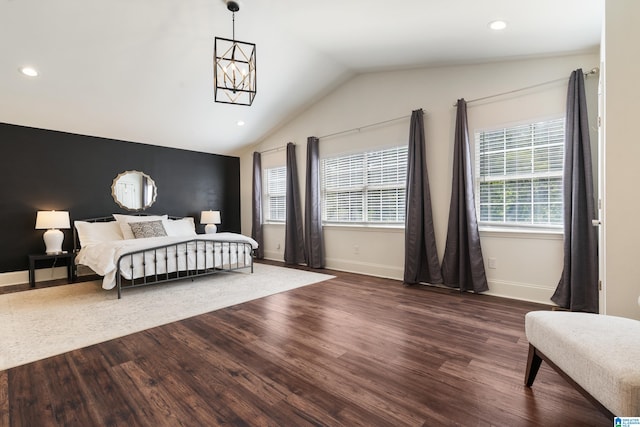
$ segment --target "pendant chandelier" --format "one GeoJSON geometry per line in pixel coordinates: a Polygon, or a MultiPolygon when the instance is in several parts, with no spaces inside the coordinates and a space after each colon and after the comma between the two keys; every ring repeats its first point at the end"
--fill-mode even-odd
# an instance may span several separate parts
{"type": "Polygon", "coordinates": [[[215,102],[242,105],[251,105],[256,95],[256,44],[244,42],[235,40],[235,12],[239,11],[239,4],[234,1],[227,1],[227,9],[232,12],[233,31],[231,39],[215,37],[214,48],[214,82],[215,92],[214,96],[215,102]]]}

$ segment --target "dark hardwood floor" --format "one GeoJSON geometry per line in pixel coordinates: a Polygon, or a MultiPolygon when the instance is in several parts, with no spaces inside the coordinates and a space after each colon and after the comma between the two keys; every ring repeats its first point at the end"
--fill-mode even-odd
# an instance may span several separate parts
{"type": "Polygon", "coordinates": [[[38,289],[57,286],[69,284],[66,279],[58,279],[56,280],[51,280],[47,281],[37,282],[36,283],[34,288],[30,288],[29,282],[27,283],[12,285],[0,286],[0,295],[5,294],[18,292],[27,291],[31,289],[38,289]]]}
{"type": "Polygon", "coordinates": [[[528,346],[524,334],[524,313],[547,307],[536,304],[425,287],[404,287],[400,282],[331,271],[335,279],[209,313],[0,372],[0,426],[231,426],[321,426],[611,426],[611,422],[544,363],[531,390],[523,385],[528,346]]]}

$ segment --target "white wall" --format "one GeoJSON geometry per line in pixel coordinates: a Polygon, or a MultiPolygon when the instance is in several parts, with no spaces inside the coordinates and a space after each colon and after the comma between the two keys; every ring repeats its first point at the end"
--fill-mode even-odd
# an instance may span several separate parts
{"type": "Polygon", "coordinates": [[[638,255],[638,243],[640,239],[640,229],[631,223],[640,209],[640,200],[637,196],[640,171],[638,164],[640,157],[640,135],[637,128],[640,111],[640,85],[638,81],[638,71],[640,67],[640,53],[637,42],[640,38],[640,3],[636,0],[607,0],[605,8],[605,23],[603,47],[604,77],[604,99],[602,160],[603,168],[603,206],[602,213],[604,270],[601,275],[605,292],[605,310],[606,314],[640,319],[640,308],[637,303],[640,293],[640,261],[638,255]]]}
{"type": "MultiPolygon", "coordinates": [[[[451,185],[451,176],[455,114],[454,104],[458,98],[473,99],[501,93],[558,79],[562,80],[534,89],[470,104],[468,111],[470,131],[535,119],[564,115],[568,77],[577,67],[587,71],[599,64],[598,53],[475,65],[381,72],[357,75],[259,144],[238,154],[241,158],[242,233],[251,233],[251,152],[280,147],[290,141],[296,144],[301,191],[304,187],[304,164],[306,157],[306,138],[313,135],[321,137],[320,156],[357,151],[362,148],[386,147],[408,143],[410,111],[424,108],[428,166],[436,236],[440,260],[444,251],[451,185]],[[328,138],[322,136],[398,117],[406,118],[391,123],[328,138]]],[[[557,284],[562,268],[562,236],[558,234],[508,233],[489,231],[481,233],[485,264],[490,257],[496,259],[496,269],[486,269],[492,294],[547,303],[557,284]]],[[[398,279],[402,278],[404,259],[404,229],[326,226],[325,231],[327,267],[398,279]]],[[[266,258],[282,260],[285,228],[281,225],[265,225],[265,247],[266,258]]],[[[587,79],[587,87],[593,117],[597,109],[597,79],[587,79]]],[[[285,164],[285,150],[264,154],[263,162],[285,164]]]]}

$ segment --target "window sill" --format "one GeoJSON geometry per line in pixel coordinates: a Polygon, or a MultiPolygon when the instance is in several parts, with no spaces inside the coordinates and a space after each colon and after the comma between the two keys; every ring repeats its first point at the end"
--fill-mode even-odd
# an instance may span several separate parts
{"type": "Polygon", "coordinates": [[[404,225],[394,225],[372,224],[350,224],[328,223],[323,223],[323,228],[330,229],[335,229],[355,231],[387,232],[393,232],[404,233],[405,228],[404,225]]]}
{"type": "MultiPolygon", "coordinates": [[[[405,228],[404,225],[389,225],[373,224],[375,225],[367,224],[347,224],[327,223],[323,223],[323,228],[330,229],[356,231],[381,232],[391,232],[404,233],[405,228]]],[[[284,222],[263,222],[263,226],[271,227],[270,226],[282,227],[286,226],[284,222]]]]}
{"type": "Polygon", "coordinates": [[[515,238],[543,239],[552,240],[563,240],[564,236],[564,232],[563,229],[535,228],[509,227],[491,226],[479,226],[479,231],[481,236],[490,237],[515,238]]]}

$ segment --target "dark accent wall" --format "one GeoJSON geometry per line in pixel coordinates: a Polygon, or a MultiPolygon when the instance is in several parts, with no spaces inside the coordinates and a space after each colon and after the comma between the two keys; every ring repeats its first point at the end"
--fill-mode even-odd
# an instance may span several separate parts
{"type": "MultiPolygon", "coordinates": [[[[34,230],[37,210],[69,210],[71,220],[105,216],[115,213],[130,213],[116,205],[111,195],[111,186],[114,178],[123,171],[134,170],[145,172],[155,181],[158,190],[156,201],[145,213],[194,217],[200,231],[200,211],[208,209],[221,210],[222,219],[219,231],[240,232],[240,163],[239,158],[67,133],[0,123],[0,170],[4,179],[0,189],[0,272],[28,270],[28,254],[44,253],[43,230],[34,230]]],[[[63,249],[70,251],[73,247],[72,230],[65,230],[63,249]]]]}

